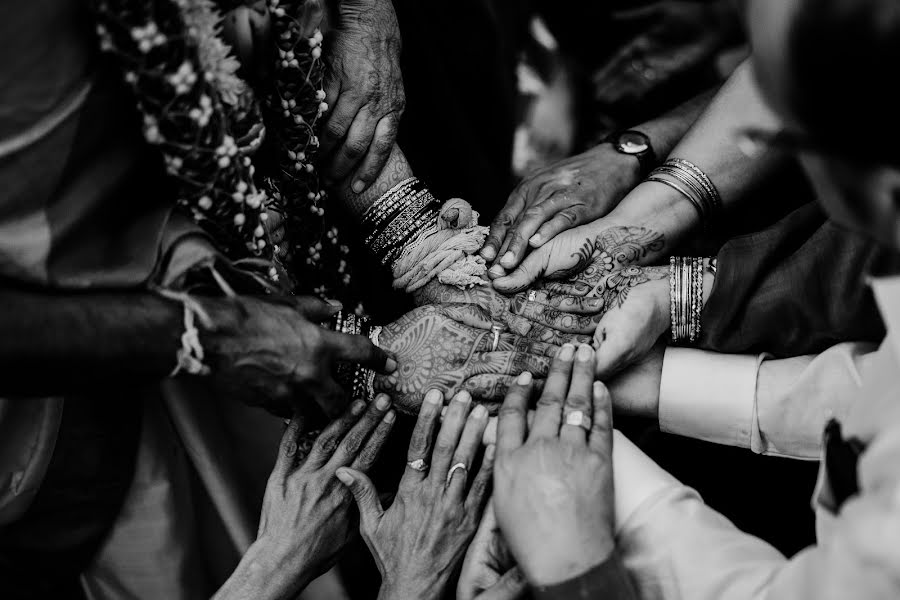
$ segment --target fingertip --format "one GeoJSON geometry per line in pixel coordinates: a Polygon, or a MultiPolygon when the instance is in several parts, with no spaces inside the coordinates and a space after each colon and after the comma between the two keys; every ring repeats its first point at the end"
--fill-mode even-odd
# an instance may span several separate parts
{"type": "Polygon", "coordinates": [[[366,404],[363,400],[356,400],[351,407],[351,415],[357,416],[363,412],[365,408],[366,404]]]}
{"type": "Polygon", "coordinates": [[[386,424],[390,424],[394,422],[396,418],[396,412],[393,410],[389,410],[385,416],[383,418],[383,422],[386,424]]]}
{"type": "Polygon", "coordinates": [[[356,194],[360,194],[365,190],[366,186],[365,182],[361,180],[357,180],[353,182],[351,187],[352,191],[356,194]]]}
{"type": "Polygon", "coordinates": [[[430,389],[426,394],[424,400],[424,404],[435,405],[439,405],[443,403],[443,394],[440,390],[436,389],[430,389]]]}
{"type": "Polygon", "coordinates": [[[336,470],[335,475],[338,480],[343,484],[348,487],[352,486],[355,481],[355,479],[349,470],[345,468],[341,467],[336,470]]]}
{"type": "Polygon", "coordinates": [[[529,238],[529,245],[534,248],[538,248],[544,243],[544,239],[540,233],[537,233],[529,238]]]}
{"type": "Polygon", "coordinates": [[[385,362],[385,371],[389,374],[394,372],[398,369],[398,365],[397,360],[392,357],[388,356],[385,362]]]}
{"type": "Polygon", "coordinates": [[[375,400],[375,407],[379,410],[383,411],[387,409],[390,405],[391,401],[390,397],[386,394],[381,393],[377,396],[375,400]]]}
{"type": "Polygon", "coordinates": [[[474,408],[470,414],[470,418],[475,419],[481,419],[487,416],[487,409],[483,405],[479,404],[474,408]]]}
{"type": "Polygon", "coordinates": [[[496,256],[497,252],[491,241],[481,249],[480,253],[483,258],[488,261],[493,260],[496,256]]]}
{"type": "Polygon", "coordinates": [[[454,401],[466,404],[470,403],[472,399],[471,395],[468,391],[462,390],[454,396],[454,401]]]}
{"type": "Polygon", "coordinates": [[[516,265],[516,257],[513,251],[507,251],[500,260],[500,265],[507,269],[513,269],[516,265]]]}
{"type": "Polygon", "coordinates": [[[531,373],[526,370],[518,375],[516,382],[518,385],[522,385],[524,386],[529,385],[533,382],[533,377],[531,373]]]}
{"type": "Polygon", "coordinates": [[[494,264],[488,271],[488,275],[490,279],[502,278],[506,276],[507,274],[506,270],[499,264],[494,264]]]}
{"type": "Polygon", "coordinates": [[[486,447],[484,456],[485,460],[489,461],[493,459],[495,455],[496,451],[496,444],[492,443],[486,447]]]}
{"type": "Polygon", "coordinates": [[[592,361],[594,356],[594,350],[590,345],[586,344],[581,344],[577,350],[576,357],[579,362],[585,362],[592,361]]]}

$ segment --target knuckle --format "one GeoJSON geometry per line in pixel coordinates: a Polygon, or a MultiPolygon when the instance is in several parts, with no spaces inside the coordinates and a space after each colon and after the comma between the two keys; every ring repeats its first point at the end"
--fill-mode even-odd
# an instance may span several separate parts
{"type": "Polygon", "coordinates": [[[574,226],[578,221],[578,215],[573,211],[569,209],[566,209],[557,213],[556,218],[562,221],[570,226],[574,226]]]}
{"type": "Polygon", "coordinates": [[[347,127],[345,123],[337,119],[331,118],[333,119],[329,119],[325,127],[325,136],[334,139],[339,139],[343,138],[347,131],[347,127]]]}
{"type": "Polygon", "coordinates": [[[368,148],[367,141],[353,141],[345,144],[344,149],[344,154],[351,159],[358,159],[365,153],[368,148]]]}
{"type": "Polygon", "coordinates": [[[544,213],[543,209],[539,205],[530,207],[523,212],[523,217],[530,220],[537,219],[542,217],[544,213]]]}
{"type": "Polygon", "coordinates": [[[319,453],[329,456],[335,452],[339,443],[336,436],[332,435],[322,435],[316,440],[315,447],[319,453]]]}

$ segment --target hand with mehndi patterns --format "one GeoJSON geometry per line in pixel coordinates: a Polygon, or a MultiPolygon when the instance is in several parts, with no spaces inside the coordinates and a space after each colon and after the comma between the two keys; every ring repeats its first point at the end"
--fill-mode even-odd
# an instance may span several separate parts
{"type": "Polygon", "coordinates": [[[507,331],[531,340],[555,344],[589,342],[595,327],[591,320],[603,305],[599,300],[583,298],[562,293],[546,292],[543,297],[548,301],[552,301],[559,310],[554,313],[534,313],[533,318],[514,309],[526,301],[529,292],[523,292],[513,296],[506,296],[493,289],[489,283],[464,290],[455,286],[445,285],[434,280],[416,293],[417,304],[456,304],[469,305],[474,308],[459,315],[463,323],[476,328],[489,329],[494,325],[500,325],[507,331]]]}
{"type": "Polygon", "coordinates": [[[392,323],[383,327],[378,345],[393,355],[398,365],[397,370],[387,376],[376,376],[375,390],[390,394],[399,410],[409,413],[416,413],[426,390],[439,389],[447,400],[460,389],[467,391],[483,402],[500,401],[516,375],[524,371],[529,371],[540,377],[547,373],[551,358],[559,348],[551,344],[529,340],[513,334],[500,333],[498,348],[492,352],[494,335],[492,331],[472,327],[463,323],[475,317],[478,308],[471,305],[427,305],[414,310],[392,323]]]}

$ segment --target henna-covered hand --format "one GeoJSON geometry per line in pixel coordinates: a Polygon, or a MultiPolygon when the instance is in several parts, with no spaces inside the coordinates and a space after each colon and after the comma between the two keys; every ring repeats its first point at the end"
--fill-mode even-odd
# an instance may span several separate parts
{"type": "Polygon", "coordinates": [[[445,400],[449,400],[457,391],[465,390],[490,408],[496,407],[516,375],[526,370],[541,378],[546,374],[552,357],[558,351],[556,346],[507,333],[500,334],[498,348],[492,352],[493,333],[463,324],[466,320],[476,318],[477,307],[470,305],[427,305],[416,309],[383,328],[379,340],[379,345],[394,355],[399,367],[390,376],[376,376],[375,390],[390,394],[399,410],[411,414],[418,410],[426,391],[434,388],[444,393],[445,400]]]}
{"type": "Polygon", "coordinates": [[[546,292],[542,297],[554,303],[558,313],[542,313],[526,314],[516,308],[525,305],[529,292],[520,293],[514,296],[503,296],[489,285],[479,286],[464,290],[454,286],[445,285],[434,280],[416,293],[416,304],[465,305],[471,308],[461,310],[457,307],[453,309],[453,316],[465,324],[476,328],[489,329],[496,324],[515,334],[528,339],[558,345],[568,342],[576,343],[589,342],[596,325],[591,322],[591,315],[598,313],[603,303],[598,299],[583,298],[564,293],[546,292]]]}
{"type": "Polygon", "coordinates": [[[326,40],[326,58],[329,68],[325,84],[326,100],[331,109],[322,137],[322,151],[330,156],[327,174],[337,182],[350,178],[353,193],[360,194],[375,181],[387,162],[394,144],[400,119],[405,107],[405,95],[400,66],[401,36],[391,0],[343,0],[339,5],[338,23],[326,40]]]}

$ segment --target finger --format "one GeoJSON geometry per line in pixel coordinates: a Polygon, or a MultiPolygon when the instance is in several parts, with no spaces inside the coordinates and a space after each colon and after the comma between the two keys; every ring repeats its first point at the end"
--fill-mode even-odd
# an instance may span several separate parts
{"type": "Polygon", "coordinates": [[[505,375],[481,374],[470,378],[463,382],[462,389],[466,391],[476,400],[491,401],[503,398],[515,380],[515,376],[505,375]]]}
{"type": "Polygon", "coordinates": [[[341,466],[346,466],[356,459],[366,440],[370,434],[382,420],[391,404],[390,398],[385,394],[379,394],[362,416],[344,436],[337,448],[327,463],[326,468],[330,470],[336,469],[341,466]]]}
{"type": "Polygon", "coordinates": [[[378,177],[387,163],[393,149],[398,129],[399,117],[397,113],[390,113],[379,120],[367,152],[356,172],[353,176],[352,191],[357,194],[364,192],[378,177]]]}
{"type": "Polygon", "coordinates": [[[341,483],[348,487],[355,499],[360,513],[360,528],[366,538],[370,537],[375,531],[384,512],[374,486],[368,476],[361,472],[346,467],[342,467],[337,470],[335,475],[341,483]]]}
{"type": "Polygon", "coordinates": [[[535,248],[539,247],[559,234],[567,230],[575,227],[582,223],[584,220],[579,214],[571,210],[564,210],[555,215],[548,221],[542,224],[535,235],[532,236],[529,240],[530,245],[535,248]]]}
{"type": "Polygon", "coordinates": [[[601,312],[605,304],[603,298],[592,298],[581,295],[555,294],[545,290],[532,290],[528,292],[521,292],[514,297],[510,303],[510,310],[513,314],[527,316],[531,313],[536,313],[540,311],[539,306],[547,306],[568,313],[583,315],[593,315],[601,312]]]}
{"type": "Polygon", "coordinates": [[[531,207],[523,213],[523,217],[510,233],[510,237],[516,237],[521,240],[520,245],[510,244],[509,252],[517,252],[518,260],[513,264],[502,263],[505,267],[510,268],[514,267],[521,259],[527,249],[532,246],[531,239],[540,226],[552,216],[558,207],[556,203],[545,200],[531,207]]]}
{"type": "Polygon", "coordinates": [[[533,326],[524,337],[530,340],[534,340],[539,342],[553,346],[561,346],[567,343],[579,344],[584,343],[590,343],[592,340],[591,336],[583,334],[577,334],[562,332],[535,322],[533,326]]]}
{"type": "Polygon", "coordinates": [[[330,419],[337,418],[346,408],[348,397],[347,392],[330,376],[325,376],[320,382],[318,391],[312,392],[312,396],[325,415],[330,419]]]}
{"type": "Polygon", "coordinates": [[[313,36],[316,30],[321,26],[325,11],[322,0],[308,0],[302,4],[301,15],[298,20],[302,28],[301,36],[304,38],[309,38],[313,36]]]}
{"type": "Polygon", "coordinates": [[[455,451],[467,419],[471,404],[471,397],[468,392],[462,391],[457,393],[449,405],[440,430],[437,437],[431,459],[431,465],[428,478],[435,487],[445,487],[447,475],[450,467],[452,456],[455,451]]]}
{"type": "Polygon", "coordinates": [[[342,309],[342,304],[336,300],[330,300],[324,301],[311,296],[297,296],[292,299],[297,311],[309,320],[315,322],[321,322],[329,319],[342,309]]]}
{"type": "Polygon", "coordinates": [[[344,435],[349,431],[366,409],[366,403],[361,400],[356,400],[347,411],[328,425],[316,439],[304,466],[312,468],[318,468],[327,463],[336,450],[344,435]]]}
{"type": "Polygon", "coordinates": [[[568,333],[587,334],[592,334],[596,328],[596,324],[599,319],[599,315],[590,315],[567,312],[553,306],[536,302],[520,301],[515,309],[517,314],[548,327],[568,333]]]}
{"type": "Polygon", "coordinates": [[[497,437],[497,451],[502,456],[520,447],[525,440],[527,408],[532,386],[532,375],[526,371],[518,376],[515,383],[508,392],[498,414],[497,437]]]}
{"type": "Polygon", "coordinates": [[[303,430],[304,420],[303,416],[296,413],[289,423],[283,435],[280,443],[275,465],[272,472],[271,477],[278,481],[283,482],[294,469],[298,448],[298,440],[300,435],[303,430]]]}
{"type": "Polygon", "coordinates": [[[499,580],[488,589],[483,591],[477,596],[478,600],[514,600],[523,597],[528,588],[528,582],[520,568],[515,566],[501,576],[499,580]]]}
{"type": "Polygon", "coordinates": [[[549,263],[549,259],[550,255],[548,251],[549,245],[530,254],[513,272],[506,276],[493,280],[493,284],[494,288],[501,292],[509,294],[519,292],[525,289],[532,283],[544,274],[549,263]]]}
{"type": "Polygon", "coordinates": [[[496,351],[494,352],[479,352],[474,354],[466,366],[467,376],[471,377],[481,374],[510,375],[517,375],[524,371],[530,371],[537,376],[542,377],[549,371],[550,360],[547,356],[530,354],[514,351],[496,351]]]}
{"type": "Polygon", "coordinates": [[[507,272],[501,265],[497,264],[493,264],[487,271],[487,275],[488,279],[492,280],[507,276],[507,272]]]}
{"type": "Polygon", "coordinates": [[[494,461],[496,452],[496,446],[490,445],[486,447],[478,473],[472,483],[465,504],[467,512],[474,514],[479,514],[483,509],[489,498],[489,491],[492,479],[494,461]]]}
{"type": "Polygon", "coordinates": [[[505,205],[491,223],[489,233],[484,245],[480,252],[481,256],[488,261],[493,261],[497,256],[502,243],[506,237],[506,233],[513,224],[517,215],[524,209],[524,196],[520,188],[516,188],[510,195],[505,205]]]}
{"type": "Polygon", "coordinates": [[[566,295],[583,297],[589,294],[593,291],[593,286],[585,282],[573,280],[567,281],[546,281],[540,283],[540,288],[552,295],[566,295]]]}
{"type": "Polygon", "coordinates": [[[601,381],[595,381],[592,386],[593,415],[589,439],[589,445],[591,449],[606,457],[610,457],[612,452],[613,438],[613,421],[611,396],[607,387],[601,381]]]}
{"type": "Polygon", "coordinates": [[[362,105],[362,97],[342,89],[339,94],[329,101],[327,96],[329,88],[326,88],[326,101],[333,108],[322,129],[322,134],[320,138],[320,155],[324,157],[332,155],[339,148],[346,137],[353,122],[362,105]]]}
{"type": "Polygon", "coordinates": [[[534,422],[530,430],[528,439],[557,437],[562,417],[562,411],[569,383],[575,351],[575,347],[571,344],[565,344],[552,364],[543,391],[537,403],[534,422]]]}
{"type": "Polygon", "coordinates": [[[384,350],[378,347],[367,338],[360,335],[352,335],[325,330],[323,334],[326,346],[332,350],[335,357],[346,362],[357,363],[375,370],[383,374],[389,374],[396,370],[397,362],[384,350]]]}
{"type": "MultiPolygon", "coordinates": [[[[499,265],[502,267],[500,264],[501,259],[503,258],[508,250],[511,240],[508,234],[507,234],[499,248],[498,253],[498,258],[495,260],[494,265],[499,265]]],[[[512,227],[518,222],[518,216],[513,223],[512,227]]]]}
{"type": "Polygon", "coordinates": [[[344,181],[361,163],[369,149],[373,138],[377,121],[365,105],[359,111],[354,118],[343,141],[335,150],[329,166],[329,176],[337,181],[344,181]]]}
{"type": "Polygon", "coordinates": [[[439,421],[440,411],[443,404],[443,393],[433,389],[426,394],[420,409],[417,421],[412,434],[407,454],[407,465],[400,482],[400,489],[408,489],[412,486],[421,482],[427,475],[427,470],[417,470],[411,467],[410,463],[417,461],[429,462],[434,431],[439,421]]]}
{"type": "Polygon", "coordinates": [[[601,322],[594,334],[594,342],[597,348],[595,358],[595,377],[599,379],[606,379],[617,373],[632,360],[635,348],[621,335],[608,336],[608,330],[601,322]]]}
{"type": "MultiPolygon", "coordinates": [[[[489,418],[482,440],[482,445],[486,446],[497,443],[497,435],[498,417],[494,416],[489,418]]],[[[528,410],[526,415],[527,427],[529,431],[533,424],[535,414],[535,410],[528,410]]],[[[535,390],[539,387],[537,384],[541,384],[541,381],[535,381],[535,390]]]]}
{"type": "Polygon", "coordinates": [[[363,472],[367,472],[372,468],[392,429],[397,414],[393,410],[389,410],[384,416],[351,466],[357,470],[363,472]]]}
{"type": "Polygon", "coordinates": [[[593,414],[592,391],[592,386],[594,379],[594,350],[588,345],[584,344],[579,347],[576,354],[570,383],[563,411],[563,423],[559,432],[560,439],[573,443],[584,444],[587,440],[587,435],[593,414]]]}
{"type": "Polygon", "coordinates": [[[506,248],[500,259],[500,265],[508,270],[513,269],[519,265],[528,247],[525,238],[523,238],[517,228],[519,225],[518,223],[507,235],[503,246],[506,248]]]}
{"type": "Polygon", "coordinates": [[[458,468],[450,475],[445,494],[451,502],[461,502],[469,479],[469,474],[477,452],[480,448],[484,430],[487,424],[488,413],[484,406],[478,405],[470,412],[464,428],[451,461],[451,466],[462,464],[465,468],[458,468]]]}

